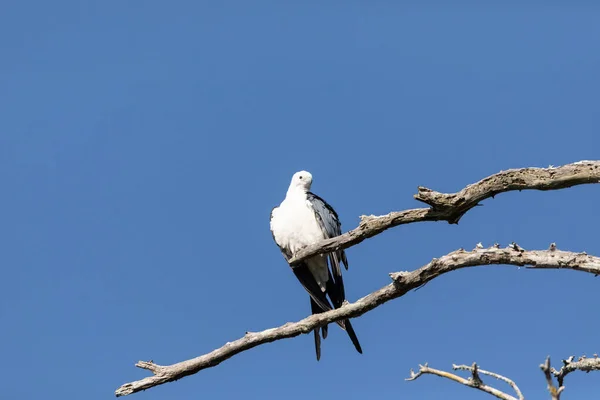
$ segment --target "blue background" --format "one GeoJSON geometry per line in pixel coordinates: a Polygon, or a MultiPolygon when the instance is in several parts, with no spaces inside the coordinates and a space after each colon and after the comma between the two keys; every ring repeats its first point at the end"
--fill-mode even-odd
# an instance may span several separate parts
{"type": "MultiPolygon", "coordinates": [[[[0,17],[0,179],[2,190],[0,201],[0,369],[2,398],[111,398],[117,386],[149,375],[133,366],[139,359],[169,364],[203,354],[245,334],[303,318],[310,313],[308,297],[287,267],[269,232],[269,211],[283,199],[292,174],[304,168],[314,174],[313,190],[337,208],[345,231],[356,227],[360,216],[422,206],[412,198],[418,185],[450,193],[502,169],[532,166],[544,167],[598,157],[600,114],[600,7],[591,3],[507,5],[480,2],[449,6],[384,1],[362,2],[191,1],[97,2],[3,1],[0,17]]],[[[343,332],[333,325],[318,364],[315,359],[311,334],[255,348],[199,374],[133,396],[142,399],[326,398],[479,399],[489,396],[432,376],[405,383],[410,369],[425,361],[438,368],[476,361],[484,368],[513,377],[529,399],[549,399],[539,365],[549,353],[558,367],[565,356],[599,353],[598,279],[570,271],[536,271],[496,265],[455,272],[355,320],[354,324],[365,353],[359,356],[343,332]]],[[[598,236],[600,188],[592,185],[560,191],[505,193],[466,214],[458,226],[440,222],[398,227],[348,250],[350,269],[345,275],[348,299],[353,301],[389,283],[388,272],[414,269],[456,248],[517,242],[526,249],[546,249],[552,241],[562,249],[600,255],[598,236]]],[[[598,376],[579,373],[567,377],[567,398],[592,398],[600,389],[598,376]]]]}

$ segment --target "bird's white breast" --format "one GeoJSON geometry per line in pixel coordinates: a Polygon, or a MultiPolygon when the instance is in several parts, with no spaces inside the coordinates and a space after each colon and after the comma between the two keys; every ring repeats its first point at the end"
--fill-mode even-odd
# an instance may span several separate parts
{"type": "Polygon", "coordinates": [[[292,199],[286,198],[279,207],[274,210],[271,222],[271,227],[275,240],[280,247],[287,249],[294,254],[302,248],[323,239],[324,237],[316,219],[314,212],[305,198],[292,199]]]}
{"type": "MultiPolygon", "coordinates": [[[[283,201],[279,207],[273,210],[273,216],[271,220],[271,229],[276,242],[280,248],[285,249],[293,255],[298,251],[306,246],[324,239],[324,235],[319,225],[313,210],[304,193],[301,195],[288,197],[283,201]]],[[[329,274],[328,270],[326,257],[322,255],[318,255],[306,260],[308,267],[322,291],[325,292],[329,274]]]]}

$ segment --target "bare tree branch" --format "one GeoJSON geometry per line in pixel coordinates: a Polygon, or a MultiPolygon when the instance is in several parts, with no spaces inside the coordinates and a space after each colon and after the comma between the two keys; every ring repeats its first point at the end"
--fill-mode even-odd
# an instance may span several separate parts
{"type": "Polygon", "coordinates": [[[542,363],[540,366],[546,377],[548,390],[550,392],[552,400],[560,400],[560,396],[564,390],[564,386],[559,385],[559,387],[555,387],[553,382],[552,375],[552,369],[550,365],[550,358],[549,355],[543,365],[542,363]]]}
{"type": "MultiPolygon", "coordinates": [[[[152,371],[153,376],[121,386],[116,392],[116,396],[127,395],[193,374],[203,369],[215,366],[234,355],[258,345],[311,332],[315,327],[350,317],[356,317],[392,299],[396,298],[442,274],[460,268],[488,264],[532,265],[536,268],[566,268],[599,274],[600,270],[597,258],[584,255],[557,251],[554,245],[549,251],[527,252],[515,245],[509,249],[502,250],[498,248],[483,250],[479,244],[474,252],[457,251],[438,259],[415,271],[390,274],[395,282],[353,303],[336,310],[312,316],[296,323],[288,323],[280,327],[256,333],[248,333],[243,337],[205,355],[168,366],[162,366],[149,362],[138,362],[135,366],[152,371]]],[[[549,190],[565,188],[576,185],[600,182],[600,161],[582,161],[558,167],[513,169],[495,174],[452,194],[444,194],[420,187],[416,199],[432,207],[395,212],[382,216],[363,216],[358,227],[340,236],[311,245],[298,253],[291,261],[293,265],[311,256],[355,245],[392,227],[415,222],[444,220],[456,224],[462,216],[481,201],[502,192],[518,190],[549,190]]]]}
{"type": "Polygon", "coordinates": [[[564,366],[559,370],[552,368],[551,371],[553,375],[557,378],[559,386],[563,387],[564,378],[570,373],[577,370],[583,371],[587,373],[595,370],[600,372],[600,359],[596,353],[593,358],[588,358],[585,356],[581,356],[577,361],[573,361],[575,357],[572,356],[565,360],[562,360],[564,366]]]}
{"type": "MultiPolygon", "coordinates": [[[[491,372],[479,369],[475,362],[470,366],[453,364],[453,370],[465,370],[470,371],[472,376],[468,379],[466,379],[451,373],[430,368],[427,363],[423,365],[419,365],[419,370],[416,374],[411,368],[410,375],[407,381],[415,380],[424,374],[430,374],[435,375],[455,381],[469,387],[475,388],[485,392],[503,400],[524,400],[524,396],[518,387],[515,382],[504,376],[491,372]],[[511,396],[504,392],[484,384],[479,374],[487,375],[503,381],[509,384],[517,394],[517,397],[511,396]]],[[[578,370],[589,372],[593,370],[600,370],[600,359],[596,354],[593,358],[580,357],[578,361],[574,361],[574,356],[569,357],[567,360],[562,360],[564,365],[559,372],[550,366],[550,357],[547,357],[545,361],[540,367],[546,378],[548,390],[552,400],[560,400],[560,397],[565,388],[563,385],[564,377],[571,372],[578,370]],[[558,386],[554,386],[553,375],[558,379],[558,386]]]]}
{"type": "Polygon", "coordinates": [[[254,333],[248,332],[245,336],[207,354],[168,366],[162,366],[149,362],[138,362],[135,366],[152,371],[154,375],[141,380],[125,384],[116,390],[116,396],[127,395],[188,376],[207,368],[213,367],[235,355],[259,345],[312,332],[317,327],[337,321],[359,316],[393,299],[397,298],[443,274],[462,268],[493,264],[497,264],[523,266],[527,265],[534,269],[568,269],[596,274],[600,274],[600,258],[581,253],[576,253],[556,250],[556,246],[551,246],[549,250],[526,251],[514,243],[503,250],[495,246],[484,250],[478,246],[472,251],[458,250],[436,259],[415,271],[391,273],[392,283],[360,299],[354,303],[349,303],[338,309],[313,315],[295,323],[287,323],[279,327],[254,333]]]}
{"type": "Polygon", "coordinates": [[[474,380],[478,372],[482,374],[490,376],[496,379],[501,380],[505,382],[511,386],[517,395],[518,400],[524,400],[524,396],[514,381],[510,379],[499,374],[479,369],[475,362],[472,366],[460,365],[453,365],[453,370],[467,370],[472,372],[474,380]]]}
{"type": "Polygon", "coordinates": [[[464,214],[484,200],[500,193],[519,190],[552,190],[561,189],[583,184],[600,183],[600,161],[581,161],[559,167],[511,169],[492,175],[466,187],[457,193],[446,194],[437,192],[420,186],[414,198],[431,206],[431,208],[420,208],[402,211],[397,211],[381,216],[362,216],[358,227],[342,235],[315,243],[298,252],[290,261],[293,266],[305,259],[318,254],[351,247],[392,227],[416,222],[431,221],[447,221],[452,224],[456,224],[464,214]]]}
{"type": "Polygon", "coordinates": [[[427,364],[423,365],[419,365],[419,370],[416,374],[411,368],[410,377],[405,380],[412,381],[424,374],[430,374],[435,375],[452,380],[469,387],[475,388],[503,400],[524,400],[522,393],[513,381],[501,375],[491,372],[479,369],[475,362],[472,366],[460,365],[453,365],[453,370],[467,370],[471,372],[471,377],[467,379],[451,373],[431,368],[427,364]],[[480,374],[488,375],[503,381],[509,384],[515,391],[518,397],[515,397],[485,384],[484,384],[479,375],[480,374]]]}

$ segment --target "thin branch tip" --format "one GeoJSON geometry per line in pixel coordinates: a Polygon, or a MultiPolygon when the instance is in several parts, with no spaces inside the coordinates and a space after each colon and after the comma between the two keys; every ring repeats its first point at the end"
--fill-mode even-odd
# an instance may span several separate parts
{"type": "Polygon", "coordinates": [[[139,361],[134,365],[137,367],[142,369],[149,370],[155,374],[160,371],[161,367],[153,362],[152,360],[148,361],[139,361]]]}
{"type": "Polygon", "coordinates": [[[500,399],[507,400],[525,400],[518,386],[511,380],[501,375],[480,369],[478,365],[474,362],[471,366],[452,364],[453,370],[463,370],[471,372],[471,376],[467,379],[452,373],[432,368],[420,368],[419,373],[414,376],[416,378],[423,374],[430,374],[435,375],[454,381],[458,383],[484,392],[492,395],[500,399]],[[506,382],[511,386],[517,395],[517,398],[483,383],[480,375],[487,375],[506,382]]]}

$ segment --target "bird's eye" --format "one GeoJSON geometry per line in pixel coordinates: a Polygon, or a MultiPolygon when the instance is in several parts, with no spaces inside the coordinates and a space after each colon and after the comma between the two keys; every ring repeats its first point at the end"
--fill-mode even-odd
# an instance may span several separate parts
{"type": "Polygon", "coordinates": [[[299,179],[302,180],[303,178],[303,176],[299,176],[299,179]]]}

